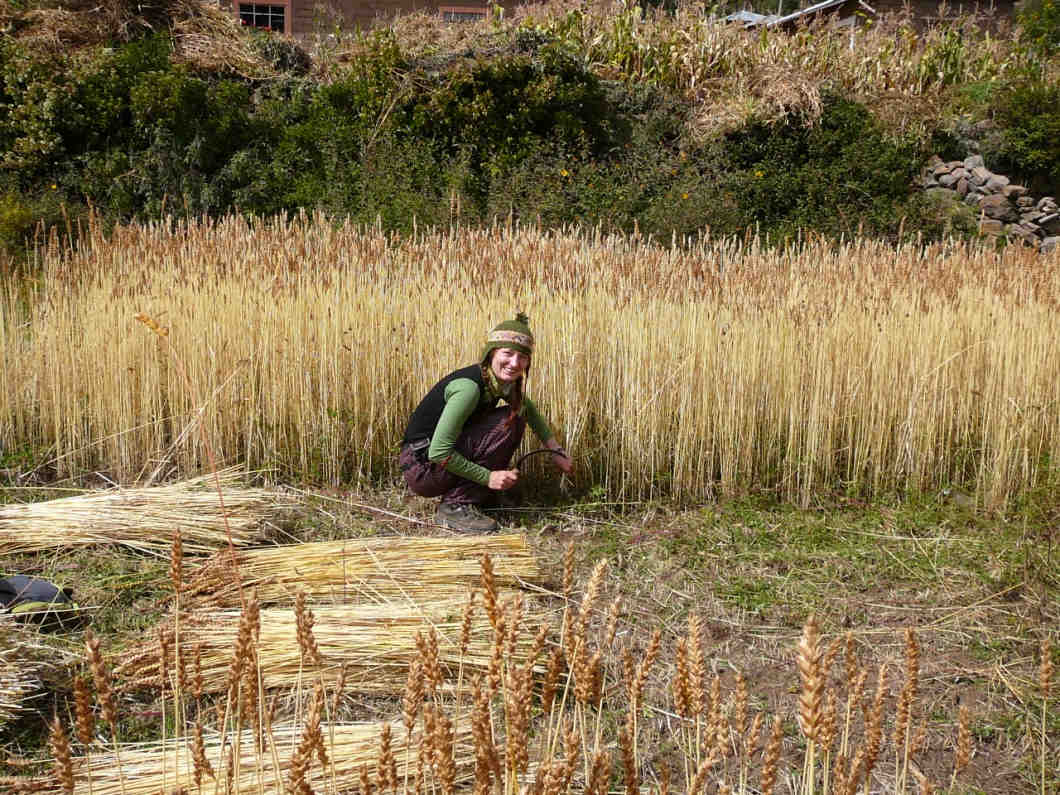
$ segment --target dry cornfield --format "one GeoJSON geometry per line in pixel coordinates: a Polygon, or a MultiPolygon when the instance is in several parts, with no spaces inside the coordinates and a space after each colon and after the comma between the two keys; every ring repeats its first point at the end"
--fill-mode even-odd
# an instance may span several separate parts
{"type": "Polygon", "coordinates": [[[213,455],[252,468],[273,468],[303,480],[378,482],[396,475],[396,449],[411,409],[437,377],[476,358],[485,330],[517,309],[527,310],[540,343],[528,387],[576,457],[576,481],[599,485],[615,498],[708,498],[762,487],[804,504],[820,490],[872,495],[961,485],[988,507],[1000,507],[1027,488],[1049,481],[1058,445],[1060,259],[1012,247],[997,251],[955,243],[898,246],[863,239],[834,245],[813,239],[767,249],[757,240],[691,240],[664,247],[649,240],[515,228],[431,230],[403,239],[313,217],[268,221],[242,219],[138,225],[86,232],[76,250],[64,250],[55,237],[40,253],[41,279],[4,293],[0,339],[0,425],[13,441],[43,451],[60,474],[103,469],[122,479],[165,465],[195,472],[213,455]],[[141,312],[166,334],[152,334],[134,319],[141,312]]]}
{"type": "MultiPolygon", "coordinates": [[[[640,4],[614,0],[586,3],[557,0],[519,6],[505,19],[489,19],[470,26],[449,26],[427,12],[399,17],[389,26],[404,51],[415,57],[495,45],[498,30],[512,30],[552,36],[569,47],[601,78],[664,86],[679,93],[692,105],[691,132],[703,138],[730,130],[752,119],[775,121],[793,114],[811,122],[820,116],[823,92],[832,91],[861,99],[892,129],[923,134],[934,107],[950,87],[995,79],[1019,69],[1029,56],[1016,45],[1009,19],[989,12],[954,14],[955,8],[945,9],[929,28],[915,22],[908,12],[883,14],[852,28],[823,21],[789,30],[776,28],[747,31],[737,24],[721,24],[698,3],[677,2],[672,11],[647,10],[640,4]]],[[[322,62],[317,67],[328,73],[334,67],[322,62]]]]}

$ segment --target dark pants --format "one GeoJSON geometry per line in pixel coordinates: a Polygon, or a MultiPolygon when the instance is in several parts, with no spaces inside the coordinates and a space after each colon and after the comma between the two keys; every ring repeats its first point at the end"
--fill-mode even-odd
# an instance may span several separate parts
{"type": "MultiPolygon", "coordinates": [[[[514,416],[508,407],[497,407],[474,417],[466,424],[454,448],[467,459],[492,471],[507,469],[514,453],[521,442],[527,421],[521,416],[514,416]]],[[[400,450],[399,463],[408,486],[415,494],[425,497],[442,497],[442,502],[453,504],[483,504],[491,497],[491,489],[447,471],[441,464],[426,460],[426,449],[418,456],[406,445],[400,450]]]]}

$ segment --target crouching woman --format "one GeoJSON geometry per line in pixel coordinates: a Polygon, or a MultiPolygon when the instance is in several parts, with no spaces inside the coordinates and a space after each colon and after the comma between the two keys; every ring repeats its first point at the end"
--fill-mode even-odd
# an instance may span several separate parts
{"type": "Polygon", "coordinates": [[[399,463],[410,490],[423,497],[441,497],[435,521],[460,533],[496,533],[498,523],[481,511],[498,503],[497,495],[518,483],[519,471],[510,468],[511,458],[521,442],[527,423],[546,448],[553,450],[552,462],[566,474],[572,471],[571,459],[555,439],[546,420],[523,391],[532,360],[535,342],[524,313],[513,320],[502,322],[489,333],[479,362],[452,372],[435,384],[413,412],[404,436],[399,463]]]}

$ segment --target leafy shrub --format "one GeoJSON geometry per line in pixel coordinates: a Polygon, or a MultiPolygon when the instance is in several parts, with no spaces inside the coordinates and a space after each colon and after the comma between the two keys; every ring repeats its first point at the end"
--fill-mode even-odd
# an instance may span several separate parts
{"type": "Polygon", "coordinates": [[[1017,12],[1017,21],[1020,27],[1020,41],[1041,57],[1048,57],[1060,50],[1060,2],[1056,0],[1024,0],[1017,12]]]}
{"type": "Polygon", "coordinates": [[[279,72],[301,77],[308,73],[312,65],[311,57],[298,43],[289,38],[251,29],[250,34],[254,47],[267,63],[279,72]]]}
{"type": "MultiPolygon", "coordinates": [[[[276,37],[250,33],[288,73],[276,80],[257,83],[171,64],[172,42],[163,34],[106,50],[74,63],[46,63],[8,43],[0,45],[0,138],[7,175],[0,185],[39,194],[51,183],[108,211],[112,218],[153,217],[163,212],[220,214],[234,208],[261,215],[315,208],[396,229],[410,229],[414,223],[485,222],[509,214],[551,225],[579,224],[629,232],[636,229],[664,240],[709,226],[719,233],[740,232],[752,225],[778,236],[808,225],[833,234],[853,233],[863,221],[867,232],[891,233],[913,206],[908,204],[910,178],[922,154],[913,143],[884,136],[865,108],[837,97],[828,98],[821,121],[809,127],[798,118],[781,125],[752,124],[710,144],[694,143],[687,133],[688,103],[655,85],[602,81],[549,34],[524,29],[478,57],[425,57],[413,63],[402,53],[390,31],[366,35],[347,71],[327,84],[304,76],[302,53],[276,37]]],[[[27,222],[12,210],[11,229],[27,222]]]]}
{"type": "Polygon", "coordinates": [[[173,46],[167,35],[159,34],[112,49],[101,50],[74,74],[73,92],[57,127],[69,153],[78,154],[125,144],[131,136],[133,121],[130,101],[133,88],[143,80],[143,75],[165,73],[170,67],[169,58],[173,46]]]}
{"type": "Polygon", "coordinates": [[[994,168],[1022,181],[1035,193],[1047,193],[1055,195],[1060,186],[1060,83],[1024,76],[1013,81],[997,94],[996,120],[1000,130],[993,155],[994,168]]]}
{"type": "Polygon", "coordinates": [[[65,203],[59,186],[50,186],[42,193],[30,196],[20,193],[8,192],[0,195],[0,244],[6,253],[19,261],[23,260],[38,234],[54,227],[60,228],[64,236],[69,232],[77,233],[77,219],[84,214],[85,208],[78,205],[69,206],[65,203]]]}
{"type": "Polygon", "coordinates": [[[468,187],[471,195],[484,199],[488,192],[487,182],[515,167],[546,140],[556,146],[592,156],[602,155],[621,134],[601,83],[587,69],[559,48],[545,46],[531,56],[517,54],[459,64],[433,91],[410,102],[411,132],[437,142],[442,151],[467,157],[480,178],[468,187]]]}
{"type": "Polygon", "coordinates": [[[924,153],[916,142],[897,140],[884,134],[864,106],[833,96],[826,98],[820,123],[808,128],[798,118],[776,126],[755,123],[726,137],[722,156],[731,164],[730,175],[723,182],[749,220],[779,234],[793,233],[798,227],[813,228],[832,234],[853,234],[860,228],[867,233],[885,233],[897,227],[911,192],[911,182],[924,153]]]}

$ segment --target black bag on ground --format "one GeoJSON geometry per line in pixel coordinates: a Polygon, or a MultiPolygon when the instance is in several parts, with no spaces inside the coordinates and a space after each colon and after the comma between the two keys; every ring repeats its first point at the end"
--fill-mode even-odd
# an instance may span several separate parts
{"type": "Polygon", "coordinates": [[[71,588],[61,588],[48,581],[23,575],[12,575],[0,579],[0,612],[7,613],[21,620],[32,621],[48,628],[70,628],[81,623],[83,615],[79,607],[72,599],[73,593],[71,588]]]}

